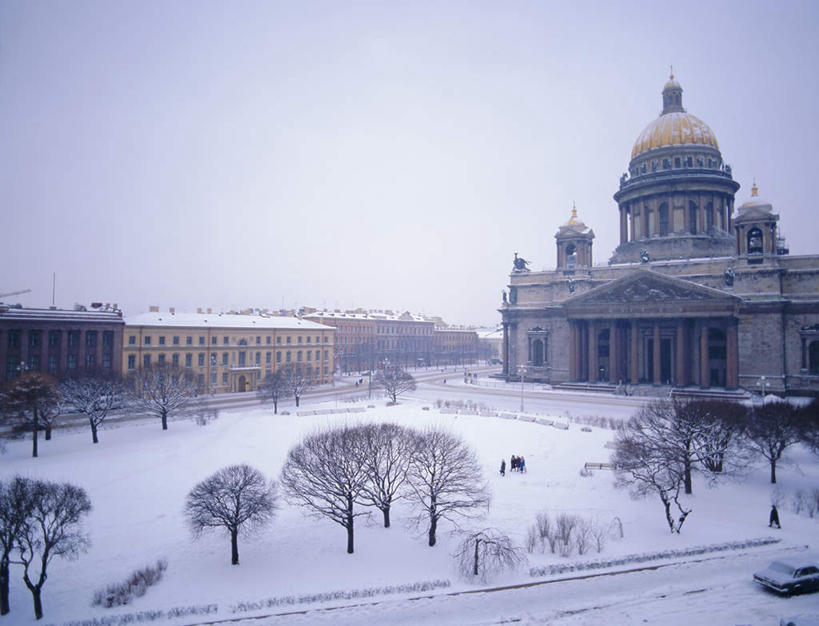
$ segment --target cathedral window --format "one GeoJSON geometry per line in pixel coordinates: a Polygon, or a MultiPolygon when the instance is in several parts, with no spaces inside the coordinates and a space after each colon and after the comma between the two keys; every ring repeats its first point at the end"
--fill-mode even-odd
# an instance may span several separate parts
{"type": "Polygon", "coordinates": [[[697,225],[698,214],[698,209],[697,205],[693,202],[689,202],[689,232],[692,234],[696,234],[698,230],[697,225]]]}
{"type": "Polygon", "coordinates": [[[808,370],[811,375],[819,375],[819,340],[810,342],[808,349],[808,370]]]}
{"type": "Polygon", "coordinates": [[[761,230],[758,228],[753,228],[748,232],[747,239],[747,248],[748,254],[763,254],[763,238],[761,230]]]}
{"type": "Polygon", "coordinates": [[[669,232],[669,215],[668,206],[666,203],[662,203],[659,208],[659,236],[667,236],[669,232]]]}
{"type": "Polygon", "coordinates": [[[680,157],[675,157],[674,163],[674,167],[676,168],[680,168],[681,166],[681,161],[680,157]]]}
{"type": "Polygon", "coordinates": [[[569,244],[566,248],[566,266],[569,268],[575,268],[577,261],[577,250],[575,244],[569,244]]]}

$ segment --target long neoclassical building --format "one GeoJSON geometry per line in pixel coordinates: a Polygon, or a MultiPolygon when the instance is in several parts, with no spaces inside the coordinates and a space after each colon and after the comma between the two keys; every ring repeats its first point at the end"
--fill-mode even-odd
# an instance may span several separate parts
{"type": "Polygon", "coordinates": [[[682,89],[672,76],[663,89],[663,111],[636,138],[629,165],[614,196],[619,213],[620,242],[607,265],[593,265],[594,232],[577,217],[576,209],[556,234],[556,270],[534,272],[517,258],[501,310],[504,331],[503,372],[506,377],[557,383],[660,385],[682,388],[748,389],[784,393],[819,393],[819,255],[790,255],[778,231],[779,215],[760,197],[755,183],[748,199],[737,207],[734,202],[739,186],[723,159],[713,130],[683,108],[682,89]]]}

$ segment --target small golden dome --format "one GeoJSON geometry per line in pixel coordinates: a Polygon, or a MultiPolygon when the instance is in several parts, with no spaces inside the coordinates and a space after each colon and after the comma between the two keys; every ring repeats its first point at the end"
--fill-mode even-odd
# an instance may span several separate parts
{"type": "Polygon", "coordinates": [[[708,125],[695,116],[685,112],[670,112],[662,115],[647,126],[639,135],[633,147],[631,158],[653,149],[677,145],[707,145],[719,150],[718,142],[715,135],[708,125]]]}
{"type": "Polygon", "coordinates": [[[584,225],[582,221],[578,220],[577,211],[574,201],[573,202],[572,213],[567,225],[584,225]]]}

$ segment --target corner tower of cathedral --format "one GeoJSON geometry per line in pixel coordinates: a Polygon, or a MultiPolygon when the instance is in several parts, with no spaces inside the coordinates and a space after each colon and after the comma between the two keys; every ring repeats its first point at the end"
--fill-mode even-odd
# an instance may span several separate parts
{"type": "Polygon", "coordinates": [[[685,110],[682,99],[683,90],[672,74],[662,90],[663,112],[640,133],[633,147],[628,172],[621,177],[619,190],[614,195],[620,214],[620,243],[609,261],[616,263],[639,261],[644,250],[652,260],[727,256],[735,253],[735,242],[731,220],[735,194],[740,185],[733,180],[730,166],[724,163],[715,134],[707,124],[685,110]]]}

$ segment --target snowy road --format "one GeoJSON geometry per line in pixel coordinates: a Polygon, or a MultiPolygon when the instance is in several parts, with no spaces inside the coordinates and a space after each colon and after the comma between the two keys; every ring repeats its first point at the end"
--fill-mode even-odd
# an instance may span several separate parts
{"type": "Polygon", "coordinates": [[[666,626],[710,624],[729,625],[777,625],[780,617],[807,612],[819,612],[819,594],[781,598],[762,589],[752,582],[751,574],[784,550],[767,548],[740,554],[722,555],[642,571],[547,583],[524,588],[474,593],[447,594],[411,599],[375,602],[353,606],[322,609],[252,620],[254,624],[275,625],[331,624],[335,626],[386,623],[392,626],[426,624],[457,624],[480,625],[511,623],[577,625],[660,624],[666,626]]]}

